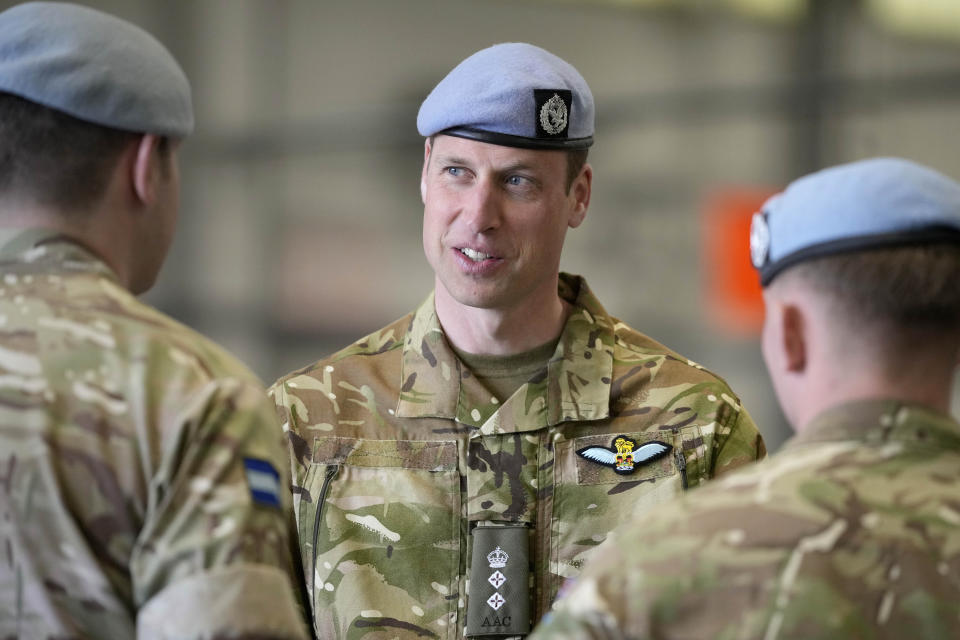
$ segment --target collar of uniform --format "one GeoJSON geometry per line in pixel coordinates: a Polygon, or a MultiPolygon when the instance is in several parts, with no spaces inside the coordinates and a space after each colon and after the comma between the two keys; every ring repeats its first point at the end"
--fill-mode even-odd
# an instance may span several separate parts
{"type": "Polygon", "coordinates": [[[945,449],[960,449],[960,424],[950,416],[928,407],[885,399],[875,399],[850,402],[828,409],[817,416],[804,429],[785,444],[784,448],[810,443],[849,440],[877,443],[890,442],[908,442],[945,449]]]}
{"type": "Polygon", "coordinates": [[[535,430],[569,420],[599,420],[609,417],[609,400],[613,361],[613,322],[581,277],[560,273],[559,295],[574,305],[544,376],[535,376],[501,405],[456,357],[446,340],[436,314],[433,293],[416,312],[405,340],[402,359],[402,385],[396,412],[399,417],[414,418],[437,417],[450,419],[480,429],[481,433],[503,433],[535,430]]]}
{"type": "Polygon", "coordinates": [[[95,272],[117,281],[115,273],[101,260],[75,240],[57,231],[37,228],[0,228],[0,262],[5,263],[18,262],[38,265],[54,264],[72,271],[95,272]]]}

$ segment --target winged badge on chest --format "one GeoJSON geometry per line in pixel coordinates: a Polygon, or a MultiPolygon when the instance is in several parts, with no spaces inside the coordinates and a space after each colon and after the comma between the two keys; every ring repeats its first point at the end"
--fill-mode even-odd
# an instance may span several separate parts
{"type": "Polygon", "coordinates": [[[622,475],[630,475],[640,466],[661,458],[672,450],[672,446],[666,443],[654,440],[638,446],[636,441],[621,435],[615,438],[610,447],[595,446],[578,449],[576,453],[583,458],[602,465],[612,467],[615,472],[622,475]]]}

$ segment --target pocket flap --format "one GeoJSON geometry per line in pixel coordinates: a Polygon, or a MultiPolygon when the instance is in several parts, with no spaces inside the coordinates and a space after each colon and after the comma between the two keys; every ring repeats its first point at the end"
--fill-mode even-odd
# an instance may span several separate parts
{"type": "Polygon", "coordinates": [[[457,466],[457,441],[370,440],[332,436],[319,436],[314,439],[312,462],[324,464],[338,464],[361,467],[394,467],[434,471],[455,470],[457,466]]]}

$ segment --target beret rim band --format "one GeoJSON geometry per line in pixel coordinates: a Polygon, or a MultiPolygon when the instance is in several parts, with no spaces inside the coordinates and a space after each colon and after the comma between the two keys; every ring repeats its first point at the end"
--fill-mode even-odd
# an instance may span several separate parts
{"type": "Polygon", "coordinates": [[[960,229],[947,225],[940,225],[909,231],[901,231],[866,235],[844,238],[811,246],[791,253],[773,262],[769,261],[759,269],[761,285],[766,288],[778,274],[787,268],[808,260],[861,250],[888,248],[914,245],[944,243],[960,243],[960,229]]]}
{"type": "Polygon", "coordinates": [[[496,132],[492,132],[470,127],[455,127],[440,131],[430,135],[446,135],[479,141],[503,146],[539,150],[567,150],[586,149],[593,145],[594,140],[592,136],[581,138],[531,138],[496,132]]]}

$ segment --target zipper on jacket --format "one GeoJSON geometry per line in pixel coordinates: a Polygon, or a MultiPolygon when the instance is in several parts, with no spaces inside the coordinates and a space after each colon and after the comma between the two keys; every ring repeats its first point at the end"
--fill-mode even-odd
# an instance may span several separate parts
{"type": "MultiPolygon", "coordinates": [[[[316,578],[317,549],[320,526],[327,492],[331,481],[339,472],[339,465],[329,465],[325,472],[325,477],[319,494],[317,498],[317,508],[315,514],[315,518],[313,534],[312,567],[311,583],[315,594],[316,586],[315,582],[316,578]]],[[[310,594],[312,601],[314,594],[310,594]]]]}
{"type": "Polygon", "coordinates": [[[688,487],[688,481],[685,457],[681,450],[676,450],[675,453],[676,463],[681,476],[682,487],[685,491],[688,487]]]}

